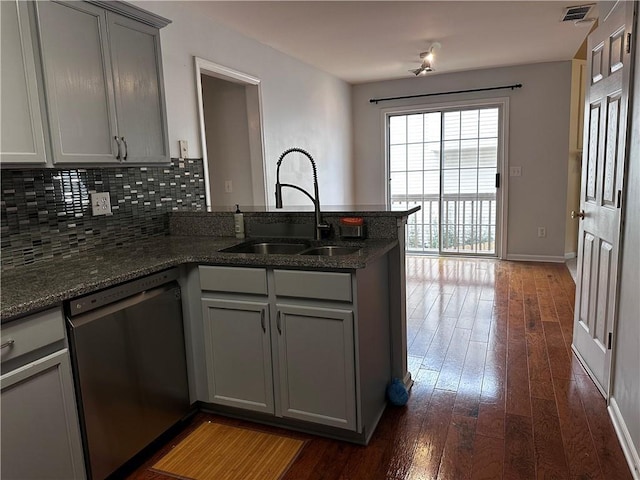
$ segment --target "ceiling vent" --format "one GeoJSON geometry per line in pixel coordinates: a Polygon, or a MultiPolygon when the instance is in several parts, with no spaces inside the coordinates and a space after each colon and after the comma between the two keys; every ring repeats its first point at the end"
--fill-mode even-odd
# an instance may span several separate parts
{"type": "Polygon", "coordinates": [[[592,9],[595,4],[587,4],[585,5],[567,7],[564,12],[562,16],[561,21],[565,22],[568,21],[580,21],[585,19],[592,9]]]}

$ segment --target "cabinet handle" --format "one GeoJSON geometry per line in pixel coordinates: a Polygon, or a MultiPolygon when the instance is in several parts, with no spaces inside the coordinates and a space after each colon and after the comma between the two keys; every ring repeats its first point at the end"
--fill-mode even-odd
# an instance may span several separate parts
{"type": "Polygon", "coordinates": [[[118,149],[116,158],[117,160],[121,160],[121,145],[120,138],[116,136],[114,136],[114,138],[117,144],[118,149]]]}
{"type": "Polygon", "coordinates": [[[15,342],[15,340],[13,339],[11,339],[7,341],[2,343],[0,346],[0,349],[2,349],[13,346],[13,345],[15,342]]]}
{"type": "Polygon", "coordinates": [[[282,334],[281,323],[281,313],[279,310],[277,313],[277,329],[280,335],[282,334]]]}
{"type": "Polygon", "coordinates": [[[124,136],[120,138],[124,144],[125,148],[125,152],[123,158],[124,161],[126,161],[128,157],[128,145],[126,140],[124,136]]]}
{"type": "Polygon", "coordinates": [[[261,324],[263,331],[263,333],[266,333],[265,313],[265,311],[263,308],[261,311],[261,324]]]}

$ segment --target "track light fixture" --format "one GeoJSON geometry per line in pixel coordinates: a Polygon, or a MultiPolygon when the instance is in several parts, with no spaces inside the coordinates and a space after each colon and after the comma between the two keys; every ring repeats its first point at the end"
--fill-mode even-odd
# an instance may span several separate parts
{"type": "Polygon", "coordinates": [[[434,71],[433,64],[434,59],[435,55],[434,51],[442,45],[438,42],[434,42],[430,47],[428,51],[420,53],[421,64],[419,68],[411,70],[408,70],[416,76],[426,75],[428,73],[434,71]]]}

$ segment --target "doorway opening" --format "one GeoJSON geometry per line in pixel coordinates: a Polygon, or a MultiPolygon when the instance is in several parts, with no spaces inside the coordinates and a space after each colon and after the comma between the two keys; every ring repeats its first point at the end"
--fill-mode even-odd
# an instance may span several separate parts
{"type": "Polygon", "coordinates": [[[393,111],[386,114],[386,139],[388,182],[388,205],[393,209],[403,209],[420,206],[421,210],[410,217],[407,232],[406,244],[408,253],[495,256],[501,255],[503,190],[500,176],[505,161],[504,154],[506,103],[505,99],[490,104],[462,105],[407,111],[393,111]]]}
{"type": "Polygon", "coordinates": [[[246,206],[262,206],[266,204],[266,192],[264,168],[264,155],[260,79],[252,76],[194,56],[200,128],[201,150],[203,155],[207,206],[226,207],[238,204],[246,206]]]}

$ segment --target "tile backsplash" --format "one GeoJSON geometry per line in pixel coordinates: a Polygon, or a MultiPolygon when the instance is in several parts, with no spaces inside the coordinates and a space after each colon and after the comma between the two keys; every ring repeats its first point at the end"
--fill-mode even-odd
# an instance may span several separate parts
{"type": "Polygon", "coordinates": [[[141,167],[1,170],[0,234],[2,271],[57,257],[99,248],[106,249],[125,245],[127,241],[144,236],[168,234],[168,211],[206,210],[203,164],[202,159],[171,159],[171,165],[141,167]],[[89,193],[109,191],[113,216],[92,216],[89,193]]]}

